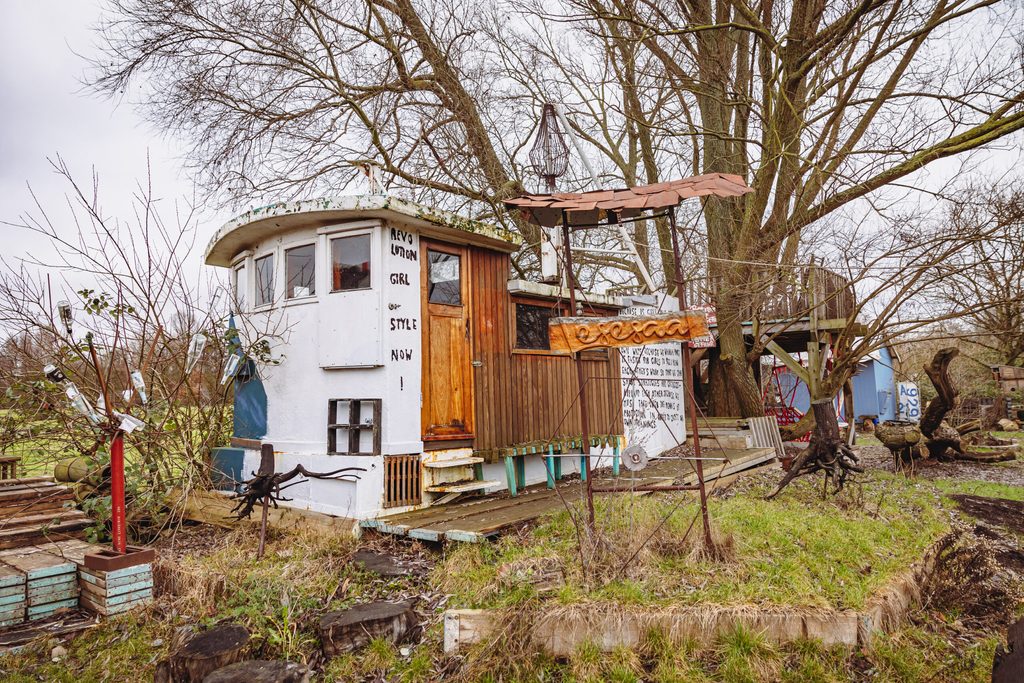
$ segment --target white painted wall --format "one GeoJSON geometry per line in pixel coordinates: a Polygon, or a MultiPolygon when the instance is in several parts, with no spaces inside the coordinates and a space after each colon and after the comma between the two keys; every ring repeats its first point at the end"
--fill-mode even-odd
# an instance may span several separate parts
{"type": "MultiPolygon", "coordinates": [[[[623,384],[623,415],[627,444],[641,444],[650,457],[654,457],[686,440],[684,388],[682,381],[682,351],[678,342],[620,349],[623,384]]],[[[678,301],[661,294],[632,297],[633,305],[621,311],[620,316],[637,316],[678,311],[678,301]]]]}
{"type": "MultiPolygon", "coordinates": [[[[291,506],[350,517],[364,517],[381,510],[383,493],[383,457],[327,455],[328,400],[336,398],[382,399],[381,454],[421,453],[424,447],[420,438],[421,372],[419,237],[413,232],[375,220],[352,222],[318,229],[310,228],[291,231],[255,246],[246,258],[249,293],[244,300],[253,301],[254,274],[251,262],[269,253],[275,254],[275,306],[244,313],[242,329],[249,339],[268,329],[281,335],[272,342],[275,355],[281,354],[281,363],[259,368],[268,396],[268,432],[263,439],[278,451],[277,468],[280,472],[301,464],[312,470],[329,471],[348,466],[365,467],[360,483],[314,480],[288,489],[291,506]],[[330,238],[360,233],[372,235],[370,290],[330,292],[330,238]],[[317,244],[316,293],[308,298],[285,300],[284,250],[309,242],[317,244]]],[[[259,467],[259,453],[251,452],[246,459],[247,472],[259,467]]]]}

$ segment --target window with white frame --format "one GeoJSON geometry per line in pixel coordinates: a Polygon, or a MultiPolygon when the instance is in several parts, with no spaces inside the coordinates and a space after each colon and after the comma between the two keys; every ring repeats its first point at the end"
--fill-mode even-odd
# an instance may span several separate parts
{"type": "Polygon", "coordinates": [[[334,238],[330,240],[331,264],[331,291],[337,291],[367,289],[371,288],[371,237],[369,233],[334,238]]]}
{"type": "Polygon", "coordinates": [[[285,250],[286,287],[285,296],[289,299],[311,296],[315,294],[315,244],[309,244],[285,250]]]}
{"type": "Polygon", "coordinates": [[[231,291],[234,298],[235,307],[239,311],[244,310],[245,306],[246,294],[247,286],[245,261],[244,260],[234,266],[232,273],[231,291]]]}
{"type": "Polygon", "coordinates": [[[258,307],[272,304],[274,299],[274,266],[273,253],[259,258],[254,261],[255,283],[255,289],[254,304],[258,307]]]}

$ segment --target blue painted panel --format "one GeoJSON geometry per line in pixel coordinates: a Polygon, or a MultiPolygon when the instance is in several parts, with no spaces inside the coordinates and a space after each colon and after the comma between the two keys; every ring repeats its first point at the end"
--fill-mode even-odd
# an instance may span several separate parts
{"type": "Polygon", "coordinates": [[[216,490],[239,492],[244,479],[243,475],[244,457],[245,453],[244,449],[229,447],[216,447],[211,450],[211,465],[210,478],[216,490]]]}
{"type": "Polygon", "coordinates": [[[810,401],[808,387],[792,373],[787,370],[779,372],[779,384],[781,388],[781,394],[787,404],[789,403],[789,398],[792,394],[792,407],[803,413],[810,411],[810,401]]]}
{"type": "Polygon", "coordinates": [[[233,435],[237,438],[260,439],[267,434],[267,396],[262,382],[258,376],[252,361],[248,360],[236,379],[234,383],[234,424],[233,435]]]}
{"type": "Polygon", "coordinates": [[[877,391],[875,381],[874,362],[860,364],[860,370],[852,377],[852,382],[854,401],[854,413],[856,418],[865,415],[877,415],[881,419],[881,412],[879,408],[877,391]]]}

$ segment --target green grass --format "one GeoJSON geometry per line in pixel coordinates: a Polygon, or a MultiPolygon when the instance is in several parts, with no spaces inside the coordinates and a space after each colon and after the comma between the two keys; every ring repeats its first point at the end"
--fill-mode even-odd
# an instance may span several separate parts
{"type": "Polygon", "coordinates": [[[943,479],[935,479],[930,482],[944,493],[953,494],[964,494],[995,498],[1000,498],[1018,501],[1024,500],[1024,487],[1001,483],[972,480],[966,481],[943,479]]]}
{"type": "Polygon", "coordinates": [[[676,605],[702,602],[725,604],[769,604],[858,609],[878,586],[922,556],[923,551],[949,529],[944,500],[929,485],[881,473],[863,476],[863,484],[822,500],[819,480],[798,479],[774,501],[763,500],[773,481],[767,477],[742,494],[710,501],[710,514],[717,535],[732,542],[734,559],[721,563],[693,558],[692,548],[700,528],[699,519],[685,542],[681,541],[699,509],[694,496],[684,493],[664,494],[631,500],[626,497],[598,499],[598,526],[607,551],[584,571],[569,514],[565,511],[545,519],[526,537],[506,537],[493,545],[457,547],[436,570],[437,583],[453,594],[452,606],[475,608],[512,606],[536,598],[528,581],[499,580],[499,567],[540,558],[558,558],[566,569],[566,583],[552,599],[564,604],[598,600],[637,605],[676,605]],[[628,559],[661,523],[661,528],[632,561],[628,559]]]}

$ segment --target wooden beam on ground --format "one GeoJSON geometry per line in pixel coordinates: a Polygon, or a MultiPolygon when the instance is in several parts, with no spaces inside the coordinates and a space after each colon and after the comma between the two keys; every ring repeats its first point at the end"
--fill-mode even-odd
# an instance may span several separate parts
{"type": "MultiPolygon", "coordinates": [[[[196,491],[185,497],[180,488],[175,488],[168,495],[168,505],[175,509],[181,510],[183,517],[193,521],[230,528],[240,523],[258,524],[260,520],[255,517],[248,520],[238,521],[231,511],[235,503],[227,497],[211,491],[196,491]]],[[[306,528],[319,530],[334,534],[341,532],[353,535],[358,535],[358,522],[352,519],[283,506],[274,510],[272,506],[268,511],[268,525],[278,529],[291,529],[306,528]]]]}

